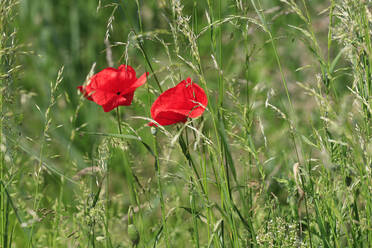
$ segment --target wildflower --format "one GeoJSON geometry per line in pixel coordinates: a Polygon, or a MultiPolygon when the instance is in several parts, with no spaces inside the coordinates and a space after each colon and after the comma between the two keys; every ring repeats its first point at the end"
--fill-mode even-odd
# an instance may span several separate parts
{"type": "MultiPolygon", "coordinates": [[[[176,86],[165,91],[156,99],[151,108],[151,116],[158,124],[163,126],[168,125],[174,124],[180,122],[186,122],[188,117],[195,118],[201,116],[205,110],[208,102],[206,95],[203,89],[189,78],[182,81],[176,86]]],[[[152,122],[148,124],[151,126],[157,125],[152,122]]]]}
{"type": "Polygon", "coordinates": [[[98,104],[102,106],[104,111],[108,112],[119,106],[128,106],[131,104],[134,94],[134,92],[137,88],[145,83],[148,73],[144,73],[141,77],[137,78],[135,70],[131,66],[127,65],[120,65],[118,69],[109,67],[104,69],[98,73],[92,76],[89,83],[85,86],[78,86],[78,88],[84,95],[87,99],[93,101],[98,104]]]}

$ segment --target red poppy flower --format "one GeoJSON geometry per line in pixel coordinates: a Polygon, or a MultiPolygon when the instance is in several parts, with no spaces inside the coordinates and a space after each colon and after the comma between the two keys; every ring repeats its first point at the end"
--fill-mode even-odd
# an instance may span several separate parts
{"type": "Polygon", "coordinates": [[[88,85],[84,86],[78,86],[78,88],[84,95],[87,99],[93,101],[98,104],[102,106],[105,112],[108,112],[119,106],[127,106],[131,104],[134,94],[134,90],[145,83],[148,73],[144,73],[141,77],[137,78],[135,70],[131,66],[127,65],[120,65],[118,69],[113,68],[109,67],[92,76],[88,85]]]}
{"type": "MultiPolygon", "coordinates": [[[[174,124],[180,122],[186,122],[188,117],[193,118],[198,117],[202,115],[207,105],[208,101],[205,93],[203,89],[189,78],[187,80],[183,80],[176,86],[165,91],[156,99],[151,108],[151,116],[158,124],[163,126],[168,125],[174,124]]],[[[153,126],[157,124],[151,122],[149,125],[153,126]]]]}

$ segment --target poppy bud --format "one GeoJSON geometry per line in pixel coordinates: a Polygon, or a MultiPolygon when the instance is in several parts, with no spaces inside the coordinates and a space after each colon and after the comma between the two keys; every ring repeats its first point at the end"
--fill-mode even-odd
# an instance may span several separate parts
{"type": "Polygon", "coordinates": [[[128,235],[131,241],[133,246],[135,246],[139,243],[140,239],[140,236],[138,231],[135,225],[133,224],[129,224],[128,227],[128,235]]]}

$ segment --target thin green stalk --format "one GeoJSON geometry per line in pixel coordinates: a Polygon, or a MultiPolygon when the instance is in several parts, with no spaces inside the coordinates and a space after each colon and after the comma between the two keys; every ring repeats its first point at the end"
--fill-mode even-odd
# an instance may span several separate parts
{"type": "MultiPolygon", "coordinates": [[[[44,142],[45,132],[43,138],[40,149],[39,156],[39,163],[36,169],[35,174],[36,187],[33,205],[33,209],[36,213],[40,202],[38,198],[39,198],[39,184],[40,186],[39,178],[42,167],[43,156],[44,142]]],[[[35,223],[32,223],[31,228],[30,234],[28,242],[28,247],[33,246],[32,242],[33,234],[35,223]]]]}
{"type": "MultiPolygon", "coordinates": [[[[223,68],[222,57],[222,24],[218,29],[218,40],[219,38],[218,47],[218,56],[219,60],[218,71],[219,76],[218,78],[219,84],[218,90],[219,88],[219,93],[218,102],[219,102],[218,106],[220,111],[219,112],[219,117],[222,118],[223,114],[222,112],[223,110],[224,96],[225,92],[224,79],[222,75],[223,68]]],[[[218,19],[221,20],[221,15],[222,1],[220,0],[218,0],[218,19]]]]}
{"type": "MultiPolygon", "coordinates": [[[[290,118],[287,120],[290,131],[292,138],[297,157],[298,162],[301,164],[299,153],[297,149],[296,139],[295,134],[295,130],[292,130],[292,125],[290,121],[291,117],[292,114],[294,116],[295,112],[290,96],[287,84],[280,59],[277,51],[275,41],[267,24],[265,17],[261,12],[261,11],[257,9],[255,2],[255,0],[251,0],[251,2],[255,10],[266,30],[265,30],[269,36],[270,40],[274,53],[275,58],[280,72],[282,84],[285,90],[288,102],[290,106],[291,114],[291,115],[287,117],[290,118]]],[[[261,9],[260,2],[258,0],[259,6],[261,9]]]]}
{"type": "Polygon", "coordinates": [[[148,65],[149,66],[152,73],[153,74],[158,87],[159,87],[160,91],[163,92],[163,90],[159,81],[157,77],[156,73],[155,73],[149,58],[148,57],[148,56],[143,46],[142,41],[138,41],[138,43],[143,54],[148,65]]]}
{"type": "MultiPolygon", "coordinates": [[[[6,231],[5,222],[6,217],[5,198],[5,191],[2,184],[0,185],[1,195],[0,203],[1,219],[1,234],[3,234],[4,235],[0,235],[1,240],[0,244],[3,244],[3,247],[7,247],[6,246],[5,238],[4,237],[7,230],[6,231]]],[[[0,161],[1,165],[0,170],[0,181],[3,182],[4,180],[4,174],[3,174],[5,169],[4,162],[3,153],[1,150],[0,155],[0,161]]],[[[0,105],[2,109],[2,94],[0,94],[0,105]]],[[[2,133],[2,117],[0,120],[0,126],[1,130],[0,130],[2,133]]],[[[2,144],[2,139],[1,142],[2,144]]]]}
{"type": "Polygon", "coordinates": [[[327,54],[328,68],[332,67],[331,66],[331,60],[330,55],[331,51],[332,39],[332,32],[333,22],[333,18],[334,4],[335,6],[334,0],[331,0],[331,4],[329,13],[329,17],[328,34],[328,39],[327,54]]]}
{"type": "Polygon", "coordinates": [[[116,109],[117,120],[118,126],[119,135],[120,134],[122,134],[121,124],[120,111],[118,106],[116,109]]]}
{"type": "MultiPolygon", "coordinates": [[[[221,63],[222,61],[222,34],[221,27],[219,27],[219,33],[216,34],[219,35],[219,45],[218,49],[219,53],[217,53],[217,46],[215,36],[214,28],[211,26],[211,44],[213,52],[219,59],[220,65],[218,65],[219,81],[218,87],[219,91],[218,104],[219,109],[216,116],[214,109],[212,108],[209,109],[213,120],[213,127],[217,138],[217,142],[216,147],[218,147],[219,161],[221,174],[220,174],[223,187],[220,192],[221,196],[221,204],[223,209],[225,209],[225,203],[231,206],[235,204],[228,203],[231,199],[231,194],[228,192],[231,192],[229,180],[228,173],[229,168],[224,167],[227,165],[224,162],[226,154],[225,152],[227,144],[224,144],[224,141],[221,136],[221,123],[223,127],[223,122],[222,115],[223,117],[222,109],[224,93],[223,78],[221,73],[222,69],[221,63]]],[[[200,78],[206,90],[206,94],[209,102],[211,102],[205,77],[203,72],[200,58],[197,58],[200,78]]],[[[211,22],[214,22],[213,10],[211,2],[208,0],[209,11],[211,14],[211,22]]],[[[230,214],[229,224],[232,225],[232,231],[237,229],[232,219],[230,214]]],[[[219,20],[221,17],[221,9],[222,4],[221,0],[219,0],[218,4],[219,8],[219,20]]],[[[237,239],[235,231],[233,231],[234,239],[237,239]]]]}
{"type": "MultiPolygon", "coordinates": [[[[139,39],[137,39],[140,50],[142,53],[144,57],[146,62],[149,67],[158,87],[159,87],[160,91],[163,92],[161,85],[153,68],[148,55],[144,47],[143,40],[139,39]]],[[[142,24],[141,15],[140,9],[139,0],[136,0],[138,20],[139,25],[141,34],[143,33],[143,28],[142,24]]],[[[133,24],[131,26],[134,33],[137,37],[137,33],[135,29],[133,24]]],[[[126,16],[126,14],[123,8],[120,8],[123,12],[126,16]]]]}
{"type": "MultiPolygon", "coordinates": [[[[288,102],[290,106],[292,113],[294,113],[294,109],[293,106],[288,89],[287,83],[285,77],[282,67],[280,59],[278,55],[278,54],[273,36],[272,35],[267,24],[265,17],[257,7],[255,3],[255,0],[251,0],[251,2],[264,27],[265,27],[265,30],[269,37],[274,53],[275,58],[279,69],[283,86],[284,87],[288,102]]],[[[259,0],[258,3],[261,10],[260,2],[259,0]]]]}
{"type": "MultiPolygon", "coordinates": [[[[193,232],[194,236],[194,240],[196,244],[196,247],[200,248],[199,240],[199,236],[197,219],[196,212],[196,205],[195,201],[196,195],[195,188],[194,190],[193,178],[190,176],[189,178],[191,187],[190,192],[190,202],[192,215],[194,227],[194,231],[193,232]]],[[[186,138],[186,148],[188,156],[187,155],[189,166],[191,162],[192,164],[193,170],[197,177],[197,179],[202,189],[203,195],[206,196],[206,194],[201,180],[199,174],[196,169],[195,165],[191,159],[191,155],[189,151],[189,142],[188,131],[186,128],[185,132],[186,138]]]]}
{"type": "Polygon", "coordinates": [[[5,210],[6,208],[5,221],[5,232],[3,234],[4,238],[3,242],[4,244],[4,248],[8,247],[9,233],[8,234],[9,226],[9,220],[10,206],[10,202],[8,198],[6,204],[5,210]]]}
{"type": "Polygon", "coordinates": [[[143,30],[142,25],[142,21],[140,7],[139,0],[136,0],[137,10],[138,19],[137,17],[138,20],[139,28],[142,34],[143,30]]]}
{"type": "MultiPolygon", "coordinates": [[[[12,208],[17,220],[18,220],[19,225],[21,225],[22,225],[23,222],[24,224],[24,220],[21,216],[18,211],[18,209],[14,203],[9,192],[8,191],[5,183],[1,180],[0,181],[0,185],[2,186],[4,193],[5,191],[5,195],[7,198],[7,200],[12,208]]],[[[31,235],[30,230],[26,227],[24,227],[20,226],[22,227],[22,230],[26,237],[27,235],[28,239],[31,239],[31,235]]],[[[33,247],[34,247],[32,243],[31,245],[33,247]]]]}
{"type": "Polygon", "coordinates": [[[161,181],[161,175],[159,158],[157,146],[157,137],[155,133],[154,135],[153,144],[154,148],[153,148],[155,156],[155,168],[157,180],[157,184],[159,192],[160,202],[161,207],[162,223],[163,228],[165,235],[166,247],[169,248],[170,246],[169,239],[169,235],[166,220],[165,207],[163,195],[163,191],[161,181]]]}
{"type": "MultiPolygon", "coordinates": [[[[300,168],[300,173],[302,187],[304,191],[304,198],[305,206],[307,226],[308,234],[309,236],[310,248],[314,247],[313,246],[312,241],[312,237],[310,225],[310,217],[308,207],[308,202],[307,195],[308,191],[306,186],[305,188],[305,179],[300,168]]],[[[310,171],[311,162],[309,159],[309,163],[308,167],[310,171]]],[[[309,173],[309,177],[311,176],[309,173]]]]}
{"type": "Polygon", "coordinates": [[[205,191],[204,186],[203,186],[198,172],[196,168],[196,166],[193,160],[189,151],[188,145],[185,141],[182,135],[182,133],[179,138],[179,143],[181,147],[183,154],[188,161],[190,167],[192,168],[197,179],[198,184],[199,184],[204,195],[206,194],[205,191]]]}
{"type": "MultiPolygon", "coordinates": [[[[224,79],[222,75],[223,68],[222,57],[222,25],[220,25],[217,31],[218,39],[218,43],[216,45],[216,53],[218,57],[218,75],[219,73],[218,82],[218,89],[219,93],[218,102],[218,107],[219,111],[217,112],[219,121],[220,123],[224,123],[223,113],[224,101],[225,88],[224,83],[224,79]]],[[[222,137],[220,137],[221,141],[221,148],[220,148],[223,153],[222,157],[225,161],[221,164],[221,168],[224,167],[222,170],[222,174],[224,178],[227,189],[227,196],[226,200],[230,199],[232,198],[231,189],[230,177],[228,160],[227,156],[226,146],[224,145],[224,141],[222,137]]],[[[222,20],[221,19],[222,0],[218,0],[218,20],[222,20]]],[[[231,215],[230,217],[233,223],[234,221],[231,215]]],[[[234,224],[232,230],[235,230],[235,226],[234,224]]]]}
{"type": "MultiPolygon", "coordinates": [[[[138,185],[142,188],[142,186],[139,181],[137,177],[134,173],[131,167],[126,154],[124,152],[123,155],[123,161],[125,169],[127,170],[125,174],[130,178],[127,178],[128,183],[130,187],[131,197],[132,204],[137,206],[139,210],[138,212],[140,217],[141,223],[142,223],[143,218],[141,208],[134,181],[136,181],[138,185]]],[[[116,112],[117,116],[118,130],[120,135],[122,135],[121,118],[120,111],[118,107],[116,112]]],[[[107,178],[107,189],[105,190],[109,190],[108,188],[108,184],[109,178],[107,178]]],[[[142,234],[143,230],[142,226],[140,226],[140,230],[142,234]]],[[[109,244],[111,248],[112,247],[111,240],[109,244]]],[[[122,138],[124,143],[125,142],[124,138],[122,138]]],[[[145,235],[143,235],[139,235],[143,237],[145,235]]],[[[108,223],[107,226],[108,227],[108,223]]],[[[108,228],[107,229],[108,232],[108,228]]]]}
{"type": "MultiPolygon", "coordinates": [[[[190,202],[192,215],[194,228],[193,233],[194,233],[194,237],[196,245],[197,248],[201,247],[200,246],[199,238],[198,223],[198,219],[196,213],[196,202],[195,204],[196,193],[193,188],[193,184],[191,187],[190,202]]],[[[190,177],[190,181],[192,180],[190,177]]]]}
{"type": "Polygon", "coordinates": [[[105,205],[105,220],[106,244],[106,248],[112,247],[110,245],[109,224],[109,220],[110,216],[109,212],[110,206],[110,188],[109,186],[110,178],[109,163],[106,163],[106,175],[105,194],[106,198],[105,205]]]}
{"type": "MultiPolygon", "coordinates": [[[[245,73],[245,77],[247,82],[246,87],[246,105],[244,108],[244,118],[245,124],[246,138],[248,142],[249,147],[251,147],[251,142],[249,142],[252,130],[251,126],[251,112],[253,111],[251,105],[251,100],[250,96],[251,92],[249,82],[249,68],[250,60],[249,62],[250,55],[248,49],[248,38],[246,32],[244,32],[244,38],[246,49],[245,73]]],[[[244,176],[245,182],[249,182],[251,173],[250,166],[252,163],[252,155],[250,152],[248,155],[248,166],[245,166],[244,171],[244,176]]],[[[246,201],[243,201],[243,206],[245,211],[252,209],[253,204],[252,191],[250,188],[248,193],[246,191],[246,187],[243,196],[249,195],[249,206],[246,206],[246,201]]],[[[253,247],[254,243],[253,240],[255,240],[255,236],[252,223],[250,224],[251,228],[250,233],[250,247],[253,247]]],[[[251,215],[249,210],[247,214],[250,220],[252,217],[252,213],[251,215]]],[[[251,220],[248,221],[251,223],[251,220]]]]}
{"type": "MultiPolygon", "coordinates": [[[[59,190],[59,195],[56,208],[55,209],[56,217],[55,217],[53,225],[56,227],[59,227],[60,220],[62,219],[59,217],[63,215],[61,213],[62,203],[63,205],[62,200],[63,195],[64,185],[65,182],[63,178],[61,178],[61,186],[59,190]]],[[[56,247],[56,244],[58,232],[58,228],[54,228],[52,233],[50,243],[51,247],[56,247]]]]}
{"type": "MultiPolygon", "coordinates": [[[[205,90],[208,100],[208,102],[212,102],[208,92],[208,88],[206,82],[204,74],[202,69],[201,60],[199,56],[195,42],[196,42],[192,37],[194,36],[190,35],[188,37],[190,42],[194,48],[193,56],[195,57],[195,61],[197,61],[197,67],[199,69],[195,71],[198,75],[201,81],[205,88],[205,90]]],[[[218,151],[219,157],[218,155],[220,167],[222,170],[221,174],[222,178],[225,178],[225,179],[221,180],[226,182],[226,176],[223,160],[223,155],[222,151],[220,151],[219,153],[218,151]]],[[[210,108],[211,115],[213,119],[213,125],[216,136],[217,137],[219,137],[219,134],[217,126],[217,122],[218,122],[215,114],[213,108],[210,108]]],[[[223,190],[220,191],[221,195],[221,200],[223,206],[224,204],[225,198],[224,194],[225,195],[228,190],[226,190],[223,186],[223,190]]],[[[218,150],[221,150],[220,140],[218,138],[216,147],[218,147],[218,150]]],[[[185,26],[186,30],[193,31],[187,26],[185,26]]],[[[213,44],[214,42],[214,35],[211,36],[212,42],[213,44]]],[[[211,6],[209,1],[208,0],[208,4],[211,10],[211,6]]],[[[195,172],[197,170],[193,168],[195,172]]],[[[222,185],[226,186],[226,183],[222,185]]],[[[211,17],[213,20],[213,15],[211,17]]],[[[190,164],[193,165],[193,163],[190,164]]],[[[231,223],[231,221],[228,222],[231,223]]]]}
{"type": "MultiPolygon", "coordinates": [[[[41,200],[39,196],[40,176],[41,171],[43,167],[44,153],[44,149],[48,132],[51,126],[52,118],[50,115],[53,107],[56,102],[56,96],[55,94],[63,78],[62,74],[63,74],[64,67],[62,66],[58,73],[57,78],[54,84],[52,82],[50,85],[50,100],[47,108],[44,114],[44,125],[42,134],[39,154],[38,159],[39,162],[35,170],[34,175],[34,179],[36,183],[35,196],[34,195],[33,210],[37,213],[41,200]]],[[[33,233],[35,225],[36,220],[31,226],[30,236],[28,240],[28,247],[33,246],[32,241],[33,233]]]]}
{"type": "MultiPolygon", "coordinates": [[[[201,168],[202,168],[202,183],[203,181],[206,196],[208,196],[208,179],[207,174],[208,176],[207,167],[207,152],[205,148],[205,145],[203,144],[199,151],[201,168]]],[[[208,223],[207,228],[208,240],[210,240],[211,234],[211,229],[209,223],[214,223],[215,221],[212,214],[210,207],[207,207],[207,219],[208,223]]]]}
{"type": "MultiPolygon", "coordinates": [[[[106,196],[105,203],[105,227],[106,243],[106,247],[112,247],[109,231],[109,222],[110,216],[109,212],[110,206],[110,176],[109,165],[110,164],[106,163],[106,169],[105,182],[106,180],[105,187],[105,198],[106,196]]],[[[122,134],[121,122],[120,117],[120,110],[118,106],[116,109],[116,111],[117,121],[119,134],[122,134]]]]}

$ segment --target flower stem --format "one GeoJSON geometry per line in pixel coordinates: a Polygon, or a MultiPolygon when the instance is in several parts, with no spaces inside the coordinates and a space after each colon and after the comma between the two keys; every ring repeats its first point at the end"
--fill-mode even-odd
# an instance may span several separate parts
{"type": "Polygon", "coordinates": [[[156,73],[155,73],[150,61],[146,52],[142,43],[143,42],[139,40],[138,42],[140,49],[141,50],[148,65],[149,66],[152,73],[153,74],[158,87],[159,88],[162,93],[163,91],[163,90],[159,81],[157,77],[156,73]]]}
{"type": "Polygon", "coordinates": [[[161,207],[162,223],[163,229],[165,233],[165,235],[166,247],[169,248],[169,236],[167,227],[166,222],[165,211],[165,207],[162,189],[161,178],[161,174],[159,166],[159,159],[157,147],[157,137],[155,133],[154,135],[154,143],[155,163],[155,167],[157,179],[157,184],[159,192],[160,202],[161,207]]]}
{"type": "Polygon", "coordinates": [[[118,126],[119,133],[122,134],[121,124],[120,115],[120,111],[118,106],[116,109],[117,118],[118,126]]]}

